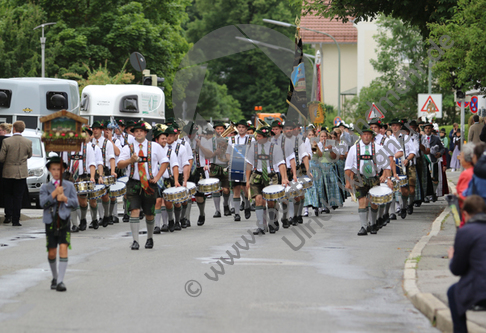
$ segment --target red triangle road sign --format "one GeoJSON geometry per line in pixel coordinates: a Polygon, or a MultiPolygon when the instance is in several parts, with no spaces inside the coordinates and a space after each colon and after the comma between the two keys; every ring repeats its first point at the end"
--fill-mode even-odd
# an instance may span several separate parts
{"type": "Polygon", "coordinates": [[[376,106],[374,102],[367,115],[367,119],[368,121],[372,119],[377,118],[381,119],[385,118],[384,114],[379,110],[377,106],[376,106]]]}
{"type": "Polygon", "coordinates": [[[438,112],[440,111],[432,97],[433,96],[428,96],[427,100],[426,101],[422,107],[421,110],[421,112],[429,112],[429,108],[433,110],[435,111],[433,112],[438,112]],[[430,103],[430,107],[429,105],[430,103]]]}

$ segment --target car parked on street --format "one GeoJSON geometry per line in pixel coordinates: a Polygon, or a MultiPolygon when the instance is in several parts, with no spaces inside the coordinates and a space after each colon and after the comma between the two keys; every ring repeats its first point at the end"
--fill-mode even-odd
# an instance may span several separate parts
{"type": "Polygon", "coordinates": [[[32,141],[32,157],[28,161],[28,172],[27,185],[31,201],[35,201],[37,208],[40,208],[39,199],[40,188],[43,184],[48,182],[50,177],[46,167],[45,166],[47,162],[47,157],[44,144],[41,140],[42,131],[39,130],[25,129],[22,135],[26,138],[32,141]]]}

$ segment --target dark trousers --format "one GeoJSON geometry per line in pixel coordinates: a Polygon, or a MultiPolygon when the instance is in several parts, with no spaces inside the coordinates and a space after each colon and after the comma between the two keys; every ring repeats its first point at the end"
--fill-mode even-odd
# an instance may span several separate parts
{"type": "Polygon", "coordinates": [[[453,332],[456,333],[466,333],[468,332],[466,314],[460,315],[457,312],[457,307],[455,297],[455,290],[457,283],[451,286],[448,290],[447,294],[448,298],[449,306],[453,323],[453,332]]]}
{"type": "Polygon", "coordinates": [[[14,224],[20,221],[20,215],[25,187],[26,187],[26,179],[18,179],[4,178],[2,183],[5,191],[5,217],[11,217],[14,224]]]}

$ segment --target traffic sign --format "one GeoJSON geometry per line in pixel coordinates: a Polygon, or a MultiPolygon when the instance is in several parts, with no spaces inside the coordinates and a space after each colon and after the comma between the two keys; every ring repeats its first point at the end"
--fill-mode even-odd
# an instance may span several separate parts
{"type": "Polygon", "coordinates": [[[471,112],[476,114],[478,111],[478,96],[472,96],[470,104],[470,110],[471,112]]]}
{"type": "Polygon", "coordinates": [[[418,94],[418,117],[427,116],[432,116],[436,118],[442,118],[442,94],[418,94]]]}
{"type": "Polygon", "coordinates": [[[341,118],[337,116],[337,117],[334,118],[334,124],[335,126],[342,122],[341,118]]]}
{"type": "Polygon", "coordinates": [[[385,118],[384,114],[379,110],[377,106],[373,103],[366,117],[368,122],[369,121],[372,119],[377,118],[381,119],[385,118]]]}
{"type": "MultiPolygon", "coordinates": [[[[470,102],[465,102],[465,109],[469,108],[470,104],[470,102]]],[[[458,107],[460,108],[461,107],[461,103],[462,102],[458,101],[456,102],[458,107]]]]}

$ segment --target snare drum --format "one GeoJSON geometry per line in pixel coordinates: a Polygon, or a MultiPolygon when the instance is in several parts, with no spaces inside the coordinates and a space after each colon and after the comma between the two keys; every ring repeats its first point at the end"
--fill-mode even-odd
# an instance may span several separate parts
{"type": "Polygon", "coordinates": [[[298,178],[299,183],[302,184],[303,189],[305,190],[312,187],[313,185],[313,180],[309,177],[307,176],[303,176],[298,178]]]}
{"type": "Polygon", "coordinates": [[[81,181],[83,182],[78,182],[74,183],[75,188],[79,196],[81,194],[86,194],[93,190],[94,188],[95,183],[90,181],[81,181]]]}
{"type": "Polygon", "coordinates": [[[114,176],[104,176],[102,177],[103,181],[103,184],[107,186],[113,185],[116,184],[116,177],[114,176]]]}
{"type": "Polygon", "coordinates": [[[288,199],[292,199],[296,197],[300,197],[300,196],[304,195],[304,190],[303,185],[299,182],[297,182],[291,181],[287,187],[285,189],[285,197],[288,199]]]}
{"type": "Polygon", "coordinates": [[[191,195],[191,196],[196,194],[196,184],[192,182],[189,182],[188,180],[187,185],[187,190],[189,195],[191,195]]]}
{"type": "Polygon", "coordinates": [[[277,201],[281,199],[285,196],[285,188],[281,185],[271,185],[264,188],[263,187],[262,193],[263,199],[267,200],[268,201],[277,201]]]}
{"type": "Polygon", "coordinates": [[[215,178],[207,178],[209,179],[204,179],[199,181],[197,187],[197,191],[201,193],[211,193],[220,191],[220,183],[219,179],[215,178]]]}
{"type": "Polygon", "coordinates": [[[106,186],[101,184],[97,184],[92,191],[88,193],[88,198],[91,199],[96,199],[101,197],[105,195],[107,190],[107,188],[106,186]]]}
{"type": "Polygon", "coordinates": [[[125,195],[126,191],[126,185],[122,182],[118,182],[114,185],[110,186],[109,191],[109,195],[112,199],[113,198],[119,197],[125,195]]]}
{"type": "Polygon", "coordinates": [[[399,181],[400,187],[403,187],[408,186],[408,180],[407,176],[403,175],[401,176],[399,176],[399,181]]]}
{"type": "Polygon", "coordinates": [[[178,203],[186,201],[188,198],[188,192],[186,188],[184,187],[173,187],[163,191],[163,196],[164,200],[171,202],[178,203]]]}
{"type": "Polygon", "coordinates": [[[122,176],[121,178],[120,176],[117,180],[117,182],[121,182],[125,184],[128,182],[129,178],[128,176],[122,176]]]}
{"type": "Polygon", "coordinates": [[[399,191],[399,187],[400,181],[394,178],[392,179],[393,185],[393,191],[395,192],[399,191]]]}
{"type": "Polygon", "coordinates": [[[393,193],[391,189],[385,184],[387,186],[376,186],[370,189],[369,192],[370,200],[372,204],[381,205],[383,205],[392,201],[393,197],[393,193]]]}

